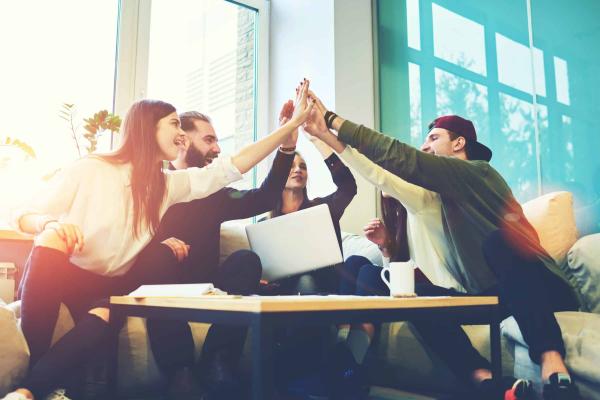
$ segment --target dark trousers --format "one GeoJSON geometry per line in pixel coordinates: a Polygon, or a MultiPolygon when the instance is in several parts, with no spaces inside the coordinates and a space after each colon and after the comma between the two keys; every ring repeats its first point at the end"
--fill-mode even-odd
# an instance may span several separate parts
{"type": "Polygon", "coordinates": [[[37,397],[41,397],[60,385],[75,367],[86,361],[92,351],[102,343],[108,333],[108,324],[98,318],[87,313],[91,308],[108,306],[108,296],[127,294],[142,284],[167,283],[176,273],[177,263],[169,248],[163,245],[151,244],[144,249],[133,266],[125,275],[117,277],[107,277],[90,272],[70,263],[68,256],[60,251],[43,247],[34,247],[30,256],[22,284],[21,299],[22,303],[21,326],[30,349],[30,374],[23,385],[32,391],[37,397]],[[50,346],[61,302],[67,306],[75,321],[75,327],[52,347],[50,346]]]}
{"type": "MultiPolygon", "coordinates": [[[[537,258],[529,259],[517,253],[505,240],[499,230],[490,235],[484,243],[483,250],[487,261],[496,274],[498,281],[497,286],[476,295],[498,295],[501,308],[501,318],[513,315],[528,345],[531,359],[538,364],[543,352],[552,350],[557,351],[564,356],[565,350],[560,329],[554,315],[554,311],[577,310],[577,303],[566,283],[549,271],[537,258]]],[[[423,340],[455,373],[459,378],[469,382],[473,370],[482,368],[490,369],[490,363],[476,351],[464,331],[458,324],[443,320],[434,321],[414,321],[413,324],[423,340]]],[[[363,295],[389,295],[389,290],[380,277],[380,268],[372,265],[364,258],[355,257],[346,261],[348,273],[354,273],[357,278],[354,294],[363,295]]],[[[460,296],[469,295],[457,291],[428,284],[415,284],[416,293],[421,296],[460,296]]],[[[350,286],[340,289],[348,292],[353,288],[350,286]]]]}
{"type": "MultiPolygon", "coordinates": [[[[147,323],[148,333],[152,350],[159,368],[165,375],[170,376],[179,369],[185,367],[191,367],[194,363],[194,344],[191,330],[187,321],[177,321],[148,319],[147,323]]],[[[239,250],[227,258],[217,270],[213,283],[218,288],[232,294],[248,295],[257,293],[262,270],[259,257],[254,253],[248,250],[239,250]]],[[[245,327],[222,325],[212,325],[206,338],[203,351],[203,357],[209,358],[218,353],[231,365],[235,365],[241,356],[242,351],[247,331],[245,327]]],[[[188,281],[182,281],[178,283],[191,283],[188,281]]]]}

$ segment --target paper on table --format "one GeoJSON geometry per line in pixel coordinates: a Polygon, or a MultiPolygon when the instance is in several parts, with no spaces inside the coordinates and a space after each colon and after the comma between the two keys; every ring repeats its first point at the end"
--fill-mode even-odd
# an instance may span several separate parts
{"type": "Polygon", "coordinates": [[[146,297],[198,297],[213,294],[227,294],[216,288],[215,289],[212,283],[204,283],[200,284],[175,284],[153,285],[143,285],[129,294],[128,296],[137,298],[146,297]]]}

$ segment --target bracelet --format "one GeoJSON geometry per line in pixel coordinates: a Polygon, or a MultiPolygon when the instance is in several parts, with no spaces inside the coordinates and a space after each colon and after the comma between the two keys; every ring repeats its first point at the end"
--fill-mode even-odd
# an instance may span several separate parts
{"type": "Polygon", "coordinates": [[[333,121],[338,117],[336,113],[329,111],[327,111],[324,116],[325,122],[328,129],[333,129],[332,126],[333,121]]]}
{"type": "Polygon", "coordinates": [[[44,231],[45,230],[47,225],[50,223],[56,222],[56,223],[60,222],[58,220],[50,219],[51,220],[47,220],[41,225],[41,229],[39,231],[40,233],[44,231]]]}
{"type": "Polygon", "coordinates": [[[295,152],[296,148],[296,146],[289,147],[285,147],[281,146],[280,145],[279,150],[284,153],[291,154],[295,152]]]}

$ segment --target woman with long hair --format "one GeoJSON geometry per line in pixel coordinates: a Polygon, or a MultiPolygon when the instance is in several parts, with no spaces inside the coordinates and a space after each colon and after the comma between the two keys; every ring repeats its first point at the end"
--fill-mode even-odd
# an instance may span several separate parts
{"type": "MultiPolygon", "coordinates": [[[[270,214],[271,217],[276,217],[319,205],[324,204],[328,205],[339,245],[341,250],[341,237],[340,220],[345,210],[357,193],[356,182],[348,167],[343,164],[339,158],[326,144],[315,138],[310,138],[314,145],[323,157],[325,164],[329,170],[333,181],[337,188],[334,192],[326,196],[309,199],[307,194],[308,172],[306,161],[300,153],[296,152],[289,175],[280,200],[270,214]]],[[[280,280],[276,282],[278,294],[305,294],[332,293],[336,292],[339,281],[338,275],[340,266],[338,265],[332,268],[323,268],[309,273],[280,280]]]]}
{"type": "Polygon", "coordinates": [[[158,283],[168,278],[169,266],[178,261],[168,246],[147,246],[157,228],[161,218],[170,205],[208,196],[237,179],[289,138],[310,112],[313,102],[307,100],[308,82],[304,82],[298,96],[293,116],[288,122],[263,139],[247,146],[231,157],[221,157],[205,168],[191,168],[173,171],[162,171],[163,160],[174,160],[185,136],[174,106],[155,100],[142,100],[132,105],[124,121],[122,143],[116,151],[110,154],[90,156],[79,160],[63,170],[51,187],[28,208],[17,213],[15,223],[20,230],[36,235],[22,286],[22,328],[30,348],[30,373],[21,387],[4,399],[24,399],[43,398],[63,382],[68,371],[82,363],[108,333],[109,313],[106,300],[109,296],[126,294],[141,284],[158,283]],[[52,335],[61,302],[68,306],[76,322],[75,327],[50,348],[52,335]]]}
{"type": "MultiPolygon", "coordinates": [[[[445,244],[445,234],[442,223],[440,198],[438,194],[412,184],[385,170],[353,148],[338,141],[329,144],[344,162],[382,192],[380,199],[382,219],[376,218],[368,222],[363,230],[366,237],[377,245],[381,251],[384,264],[391,262],[412,260],[418,267],[416,271],[417,282],[431,282],[437,285],[454,289],[457,293],[464,292],[464,288],[452,276],[448,271],[455,266],[455,262],[451,252],[445,244]]],[[[330,369],[331,380],[330,385],[335,398],[354,399],[364,399],[368,391],[368,385],[362,364],[375,334],[374,324],[341,325],[338,332],[338,343],[331,358],[333,365],[330,369]]],[[[343,295],[389,295],[388,289],[380,277],[381,266],[372,264],[368,259],[362,256],[349,256],[344,263],[340,274],[344,277],[340,282],[339,293],[343,295]]],[[[309,93],[317,103],[314,114],[321,117],[310,117],[304,127],[307,132],[312,134],[327,130],[323,116],[317,108],[325,109],[313,92],[309,93]]]]}

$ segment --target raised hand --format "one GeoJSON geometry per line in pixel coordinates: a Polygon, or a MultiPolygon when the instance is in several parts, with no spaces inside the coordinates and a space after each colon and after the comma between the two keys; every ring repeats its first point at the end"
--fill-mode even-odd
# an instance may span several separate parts
{"type": "Polygon", "coordinates": [[[279,125],[281,126],[288,122],[292,117],[293,115],[294,108],[294,104],[292,100],[287,100],[283,105],[280,111],[279,118],[279,125]]]}
{"type": "Polygon", "coordinates": [[[312,140],[316,138],[321,138],[325,133],[327,135],[328,129],[325,123],[324,116],[325,115],[321,114],[316,105],[311,112],[309,116],[303,126],[304,131],[308,134],[308,139],[312,140]]]}
{"type": "MultiPolygon", "coordinates": [[[[292,100],[287,100],[283,105],[279,115],[279,126],[282,126],[288,122],[292,118],[294,110],[294,104],[292,100]]],[[[287,148],[292,148],[296,146],[298,135],[298,129],[295,129],[289,137],[282,143],[282,147],[287,148]]]]}
{"type": "Polygon", "coordinates": [[[315,94],[312,90],[308,90],[308,96],[313,99],[315,100],[315,107],[318,111],[320,113],[324,116],[325,114],[328,110],[322,102],[315,94]]]}
{"type": "Polygon", "coordinates": [[[303,126],[305,132],[308,133],[308,139],[312,141],[315,137],[320,138],[329,131],[325,123],[324,116],[326,111],[327,111],[323,104],[314,93],[312,90],[308,90],[308,96],[315,101],[315,106],[311,112],[309,116],[303,126]]]}
{"type": "Polygon", "coordinates": [[[386,248],[389,243],[389,235],[387,229],[384,224],[379,218],[375,218],[370,221],[363,229],[366,237],[381,248],[386,248]]]}
{"type": "Polygon", "coordinates": [[[305,122],[309,115],[315,103],[314,100],[308,98],[309,82],[308,80],[304,79],[297,90],[297,94],[296,99],[294,105],[294,111],[290,122],[297,126],[301,125],[305,122]]]}

